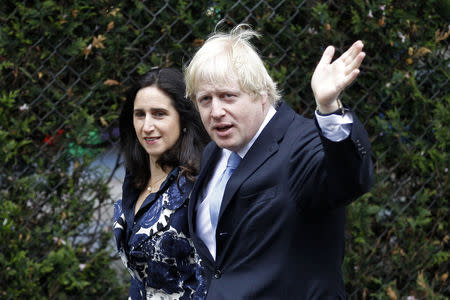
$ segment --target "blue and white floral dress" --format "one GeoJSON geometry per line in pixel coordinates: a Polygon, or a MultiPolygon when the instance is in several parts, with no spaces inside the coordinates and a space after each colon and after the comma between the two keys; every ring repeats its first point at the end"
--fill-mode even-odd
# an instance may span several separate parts
{"type": "Polygon", "coordinates": [[[182,175],[177,185],[177,178],[180,168],[175,168],[170,173],[158,192],[150,194],[143,203],[138,213],[134,216],[134,206],[140,192],[132,186],[129,175],[126,175],[123,185],[122,199],[114,204],[114,223],[113,227],[119,255],[132,276],[129,296],[131,300],[144,299],[202,299],[207,295],[199,261],[189,236],[187,217],[187,199],[193,184],[182,175]]]}

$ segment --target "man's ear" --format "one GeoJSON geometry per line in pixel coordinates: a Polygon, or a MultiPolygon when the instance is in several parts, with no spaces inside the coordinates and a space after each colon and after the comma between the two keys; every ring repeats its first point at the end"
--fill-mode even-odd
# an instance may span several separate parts
{"type": "Polygon", "coordinates": [[[268,94],[266,90],[262,91],[258,94],[257,98],[259,98],[259,102],[260,100],[263,106],[265,111],[268,109],[268,105],[270,105],[268,97],[268,94]]]}

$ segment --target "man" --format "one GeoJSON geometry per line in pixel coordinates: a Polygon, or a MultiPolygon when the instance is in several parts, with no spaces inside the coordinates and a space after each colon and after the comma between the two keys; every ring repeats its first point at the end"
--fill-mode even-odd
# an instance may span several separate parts
{"type": "Polygon", "coordinates": [[[365,55],[362,42],[357,41],[333,63],[334,48],[330,46],[325,51],[315,71],[311,83],[317,105],[316,118],[311,120],[298,115],[281,101],[276,86],[249,40],[259,34],[240,24],[229,33],[217,33],[206,41],[195,55],[185,71],[187,88],[187,93],[197,106],[203,123],[213,141],[206,147],[202,156],[200,172],[189,201],[189,226],[195,245],[204,265],[208,286],[207,299],[345,299],[345,293],[341,268],[344,252],[345,206],[369,190],[372,182],[372,166],[369,141],[362,125],[352,112],[342,107],[337,95],[358,76],[358,69],[365,55]]]}

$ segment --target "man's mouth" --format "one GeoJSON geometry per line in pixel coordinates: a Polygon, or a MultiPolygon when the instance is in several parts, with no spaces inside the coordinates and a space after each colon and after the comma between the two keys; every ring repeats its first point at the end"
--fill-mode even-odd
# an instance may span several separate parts
{"type": "Polygon", "coordinates": [[[215,126],[214,128],[215,130],[220,132],[224,132],[231,128],[233,126],[231,125],[225,125],[223,126],[215,126]]]}

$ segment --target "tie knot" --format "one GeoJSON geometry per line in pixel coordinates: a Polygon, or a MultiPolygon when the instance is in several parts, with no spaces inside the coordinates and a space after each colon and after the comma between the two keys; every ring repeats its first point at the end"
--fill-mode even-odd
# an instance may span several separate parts
{"type": "Polygon", "coordinates": [[[227,168],[236,169],[239,164],[241,160],[241,158],[236,152],[232,152],[228,160],[227,164],[227,168]]]}

